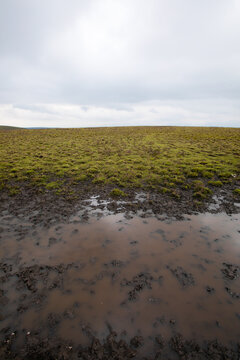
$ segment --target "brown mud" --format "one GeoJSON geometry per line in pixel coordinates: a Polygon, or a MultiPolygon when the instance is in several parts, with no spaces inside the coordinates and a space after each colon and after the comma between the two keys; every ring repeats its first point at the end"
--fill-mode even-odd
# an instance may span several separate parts
{"type": "MultiPolygon", "coordinates": [[[[102,216],[107,214],[126,213],[131,215],[154,216],[164,215],[179,219],[183,219],[183,215],[188,214],[194,214],[207,212],[214,213],[226,212],[228,215],[240,212],[240,202],[239,197],[233,191],[240,183],[226,183],[220,188],[211,186],[212,195],[205,198],[200,201],[193,198],[193,191],[191,188],[187,190],[178,189],[179,199],[169,195],[151,190],[147,191],[140,191],[134,188],[124,189],[126,197],[114,198],[109,195],[114,186],[110,185],[99,186],[90,182],[75,185],[69,184],[68,192],[57,195],[55,191],[47,190],[42,191],[40,188],[32,187],[28,183],[18,184],[20,190],[18,194],[14,196],[9,196],[7,192],[3,190],[0,193],[0,213],[15,215],[36,224],[42,223],[46,226],[55,222],[66,222],[70,216],[81,210],[86,221],[93,211],[99,211],[102,216]]],[[[205,179],[201,179],[206,186],[208,185],[205,179]]]]}
{"type": "MultiPolygon", "coordinates": [[[[175,213],[155,212],[145,204],[149,201],[148,195],[144,193],[134,197],[132,202],[137,204],[135,210],[128,210],[128,200],[120,201],[92,197],[80,206],[73,203],[72,209],[58,207],[59,203],[43,203],[44,196],[30,200],[27,204],[7,199],[2,206],[0,223],[0,359],[206,359],[240,359],[240,215],[220,212],[227,202],[216,198],[205,204],[207,213],[199,214],[183,215],[179,208],[175,213]]],[[[228,207],[229,213],[239,209],[237,204],[228,207]]]]}

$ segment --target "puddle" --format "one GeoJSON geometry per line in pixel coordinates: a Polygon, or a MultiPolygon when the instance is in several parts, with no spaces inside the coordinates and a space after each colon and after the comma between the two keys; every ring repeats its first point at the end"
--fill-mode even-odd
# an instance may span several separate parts
{"type": "MultiPolygon", "coordinates": [[[[160,334],[167,342],[173,334],[179,333],[188,339],[196,339],[200,341],[217,339],[224,344],[238,341],[240,334],[240,267],[240,215],[215,214],[193,215],[182,221],[171,220],[165,221],[154,218],[143,218],[135,216],[128,219],[121,214],[90,218],[85,222],[80,222],[78,215],[72,218],[71,223],[55,225],[48,229],[28,224],[14,218],[3,221],[1,236],[0,293],[0,331],[7,328],[13,332],[33,332],[40,329],[44,336],[57,336],[76,344],[89,345],[88,329],[101,340],[108,336],[110,326],[126,340],[138,334],[144,338],[142,353],[150,354],[154,349],[154,339],[160,334]]],[[[96,205],[97,199],[93,198],[90,205],[96,205]]],[[[19,337],[19,344],[25,340],[19,337]]]]}
{"type": "Polygon", "coordinates": [[[219,195],[217,196],[218,195],[213,195],[212,198],[212,203],[210,203],[208,207],[209,211],[218,211],[216,210],[220,209],[220,207],[224,200],[224,196],[219,195]]]}

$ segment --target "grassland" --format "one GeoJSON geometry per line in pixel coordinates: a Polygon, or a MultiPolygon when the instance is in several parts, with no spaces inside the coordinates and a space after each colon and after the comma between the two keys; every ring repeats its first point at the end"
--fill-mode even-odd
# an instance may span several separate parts
{"type": "Polygon", "coordinates": [[[22,128],[12,126],[0,125],[0,131],[3,130],[15,130],[20,129],[22,128]]]}
{"type": "Polygon", "coordinates": [[[21,191],[22,187],[29,187],[42,191],[53,191],[60,196],[79,183],[96,184],[103,187],[110,184],[112,188],[112,196],[124,195],[124,191],[131,188],[148,190],[168,194],[176,198],[181,198],[181,192],[191,190],[195,198],[201,200],[209,196],[215,188],[220,188],[226,184],[235,184],[235,194],[238,195],[238,184],[240,177],[240,129],[224,128],[168,127],[123,127],[118,128],[60,129],[34,130],[0,131],[0,189],[14,195],[21,191]]]}

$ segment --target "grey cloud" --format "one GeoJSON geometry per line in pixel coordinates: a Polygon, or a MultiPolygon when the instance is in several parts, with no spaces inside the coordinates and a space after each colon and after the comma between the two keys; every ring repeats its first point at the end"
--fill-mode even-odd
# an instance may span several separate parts
{"type": "MultiPolygon", "coordinates": [[[[132,104],[155,101],[171,102],[171,106],[176,109],[178,102],[186,103],[193,102],[205,107],[201,112],[207,112],[208,120],[212,121],[210,109],[206,104],[208,99],[214,107],[216,103],[226,104],[225,111],[233,118],[239,110],[238,103],[240,96],[240,44],[239,40],[240,26],[240,2],[236,0],[204,0],[200,1],[186,0],[148,0],[118,0],[114,1],[104,0],[50,0],[35,1],[29,0],[0,0],[0,104],[21,104],[19,108],[38,113],[56,111],[56,116],[61,116],[62,107],[51,109],[46,107],[41,110],[37,104],[66,104],[82,106],[82,110],[88,113],[90,107],[113,109],[124,112],[134,112],[132,104]],[[234,106],[230,106],[230,100],[234,100],[234,106]]],[[[223,114],[219,107],[214,109],[216,119],[220,119],[223,114]]],[[[158,110],[149,108],[153,113],[158,110]]]]}

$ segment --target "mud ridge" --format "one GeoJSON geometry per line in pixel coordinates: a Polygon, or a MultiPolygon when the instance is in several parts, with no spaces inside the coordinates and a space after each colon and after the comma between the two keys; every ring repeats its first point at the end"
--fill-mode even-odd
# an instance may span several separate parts
{"type": "Polygon", "coordinates": [[[120,338],[116,332],[111,331],[107,337],[102,341],[92,335],[89,329],[88,334],[91,339],[91,344],[86,347],[79,345],[75,345],[58,338],[51,339],[45,338],[41,338],[37,330],[33,333],[25,332],[25,343],[21,349],[15,350],[15,346],[19,333],[7,333],[0,344],[0,354],[1,360],[46,360],[61,359],[65,360],[69,359],[92,360],[121,360],[132,359],[153,360],[162,359],[211,360],[227,359],[230,360],[238,360],[240,355],[240,344],[236,344],[236,346],[231,348],[220,344],[217,340],[213,341],[208,341],[204,344],[200,344],[193,340],[185,339],[181,334],[177,334],[171,338],[169,342],[165,343],[160,334],[154,339],[157,350],[152,356],[142,356],[141,352],[141,348],[144,343],[144,339],[140,336],[135,336],[128,342],[120,338]],[[165,356],[172,352],[172,356],[165,356]]]}
{"type": "Polygon", "coordinates": [[[53,223],[67,221],[69,217],[78,211],[82,209],[82,219],[87,221],[92,210],[103,212],[103,211],[115,214],[125,212],[126,216],[130,216],[141,212],[143,217],[155,215],[164,215],[178,219],[182,219],[184,214],[189,214],[202,213],[208,211],[213,213],[224,212],[228,214],[236,213],[240,213],[240,208],[237,204],[238,199],[234,196],[233,191],[235,188],[235,184],[224,184],[221,189],[213,188],[213,195],[199,202],[194,201],[192,190],[179,190],[180,196],[180,200],[166,194],[162,194],[151,190],[143,192],[138,189],[124,189],[127,196],[122,198],[113,198],[108,195],[115,186],[107,185],[103,187],[90,183],[74,185],[69,189],[69,193],[58,195],[53,191],[46,191],[42,193],[39,189],[30,187],[25,183],[19,184],[20,192],[14,196],[9,196],[7,192],[0,191],[0,214],[5,215],[11,215],[23,217],[34,224],[43,224],[48,227],[53,223]],[[87,206],[87,201],[92,197],[97,198],[97,202],[87,206]],[[221,202],[217,203],[217,207],[209,208],[210,203],[216,203],[217,197],[221,198],[221,202]],[[140,192],[142,196],[136,197],[140,192]]]}

